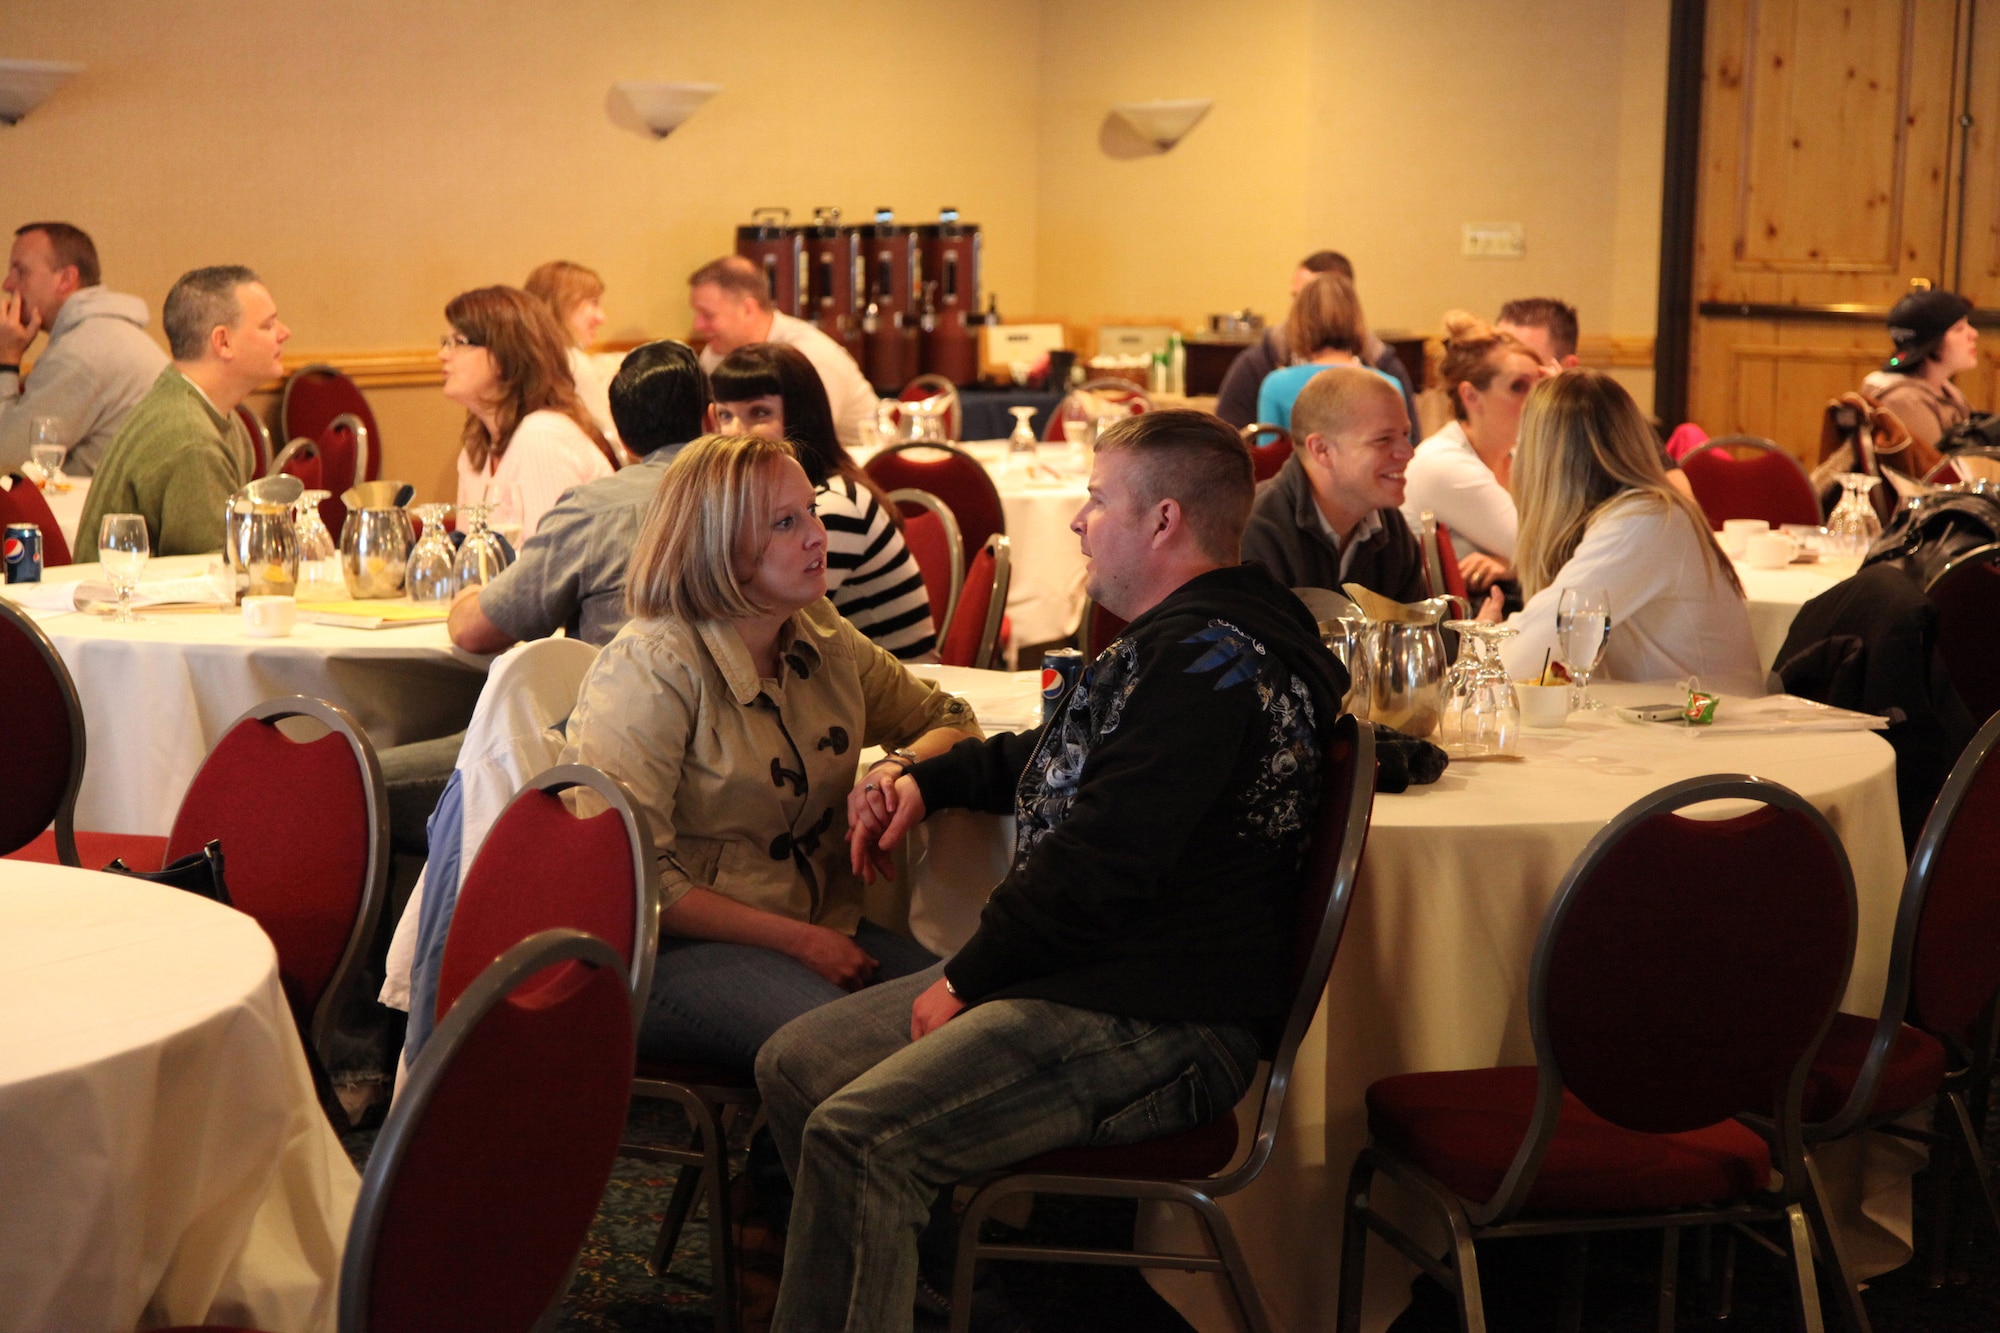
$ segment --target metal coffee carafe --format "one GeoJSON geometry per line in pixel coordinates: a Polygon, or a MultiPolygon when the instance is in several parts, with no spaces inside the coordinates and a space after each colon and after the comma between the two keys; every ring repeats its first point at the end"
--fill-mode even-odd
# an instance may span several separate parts
{"type": "Polygon", "coordinates": [[[1441,686],[1448,660],[1440,623],[1453,610],[1470,619],[1470,606],[1461,598],[1446,596],[1406,605],[1350,582],[1344,589],[1366,617],[1358,655],[1364,668],[1356,673],[1356,700],[1352,712],[1415,737],[1427,737],[1437,729],[1442,707],[1441,686]],[[1358,702],[1366,685],[1366,711],[1358,702]]]}
{"type": "Polygon", "coordinates": [[[348,512],[339,538],[342,569],[349,595],[359,600],[402,597],[409,555],[415,540],[414,526],[405,507],[415,488],[398,481],[361,482],[341,495],[348,512]]]}
{"type": "Polygon", "coordinates": [[[281,474],[253,480],[225,501],[223,554],[239,598],[245,595],[295,595],[299,569],[299,550],[291,509],[305,489],[299,478],[281,474]]]}

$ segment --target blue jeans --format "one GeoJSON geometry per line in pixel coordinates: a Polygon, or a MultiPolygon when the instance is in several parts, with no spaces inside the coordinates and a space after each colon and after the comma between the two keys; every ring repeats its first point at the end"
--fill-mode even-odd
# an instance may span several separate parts
{"type": "Polygon", "coordinates": [[[918,1239],[940,1190],[972,1175],[1006,1167],[1059,1147],[1137,1143],[1197,1126],[1235,1107],[1258,1064],[1258,1042],[1244,1025],[1136,1020],[1039,1000],[999,1000],[976,1005],[914,1044],[909,1037],[911,1004],[942,972],[942,965],[819,1008],[788,1025],[765,1045],[755,1067],[770,1126],[796,1191],[773,1333],[888,1333],[912,1328],[918,1239]]]}
{"type": "MultiPolygon", "coordinates": [[[[662,934],[638,1046],[640,1053],[649,1059],[702,1062],[749,1070],[769,1036],[797,1017],[849,994],[788,955],[756,946],[687,939],[662,934]]],[[[877,984],[930,967],[939,960],[914,941],[863,920],[854,934],[856,944],[880,963],[877,984]]]]}

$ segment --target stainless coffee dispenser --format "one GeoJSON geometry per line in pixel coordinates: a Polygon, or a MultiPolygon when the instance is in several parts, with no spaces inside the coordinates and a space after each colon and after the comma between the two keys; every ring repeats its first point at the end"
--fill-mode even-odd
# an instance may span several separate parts
{"type": "Polygon", "coordinates": [[[961,223],[956,208],[941,208],[939,222],[918,227],[924,305],[920,317],[920,359],[923,373],[939,375],[962,387],[972,385],[978,378],[978,325],[985,320],[980,308],[982,238],[977,225],[961,223]]]}
{"type": "Polygon", "coordinates": [[[749,260],[764,274],[773,309],[788,315],[799,316],[803,266],[800,230],[789,226],[789,210],[784,208],[760,208],[753,210],[751,224],[736,228],[736,254],[749,260]]]}
{"type": "Polygon", "coordinates": [[[921,257],[916,232],[895,223],[892,209],[877,208],[874,223],[856,228],[865,271],[862,324],[864,343],[863,371],[873,386],[881,393],[894,395],[920,373],[919,301],[922,284],[921,257]]]}
{"type": "Polygon", "coordinates": [[[815,208],[813,223],[800,229],[805,275],[803,306],[800,315],[842,345],[859,364],[865,356],[856,295],[863,285],[857,230],[840,226],[841,210],[836,207],[815,208]]]}

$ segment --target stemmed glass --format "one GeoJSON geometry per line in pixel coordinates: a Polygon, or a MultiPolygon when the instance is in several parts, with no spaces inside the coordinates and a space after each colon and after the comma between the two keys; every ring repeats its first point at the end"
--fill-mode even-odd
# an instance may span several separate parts
{"type": "Polygon", "coordinates": [[[1039,441],[1033,429],[1032,420],[1036,408],[1030,406],[1018,406],[1007,409],[1017,423],[1009,436],[1009,468],[1018,467],[1031,475],[1039,469],[1039,441]]]}
{"type": "Polygon", "coordinates": [[[1472,636],[1483,645],[1482,658],[1472,678],[1471,693],[1460,718],[1461,739],[1481,753],[1508,754],[1517,751],[1520,720],[1520,702],[1499,646],[1520,632],[1513,627],[1476,621],[1472,636]]]}
{"type": "Polygon", "coordinates": [[[1564,588],[1560,595],[1556,619],[1557,637],[1556,659],[1569,674],[1573,690],[1572,711],[1601,710],[1605,706],[1589,697],[1588,684],[1605,651],[1611,626],[1608,592],[1600,588],[1564,588]]]}
{"type": "Polygon", "coordinates": [[[296,594],[300,600],[337,600],[345,598],[347,594],[336,545],[323,520],[319,504],[332,496],[329,490],[305,490],[293,504],[293,520],[299,555],[299,575],[296,594]]]}
{"type": "Polygon", "coordinates": [[[127,513],[104,514],[98,539],[99,562],[117,593],[117,605],[112,617],[114,621],[127,623],[142,619],[131,610],[130,600],[150,553],[149,537],[143,516],[127,513]]]}
{"type": "Polygon", "coordinates": [[[422,604],[449,603],[458,591],[457,555],[444,529],[443,521],[452,511],[451,504],[429,503],[417,507],[416,512],[424,530],[409,558],[406,575],[406,586],[412,602],[422,604]]]}
{"type": "Polygon", "coordinates": [[[42,475],[46,489],[53,493],[65,493],[71,489],[71,483],[61,469],[66,457],[66,449],[62,441],[61,424],[58,418],[41,416],[32,421],[31,458],[42,475]]]}
{"type": "Polygon", "coordinates": [[[1845,493],[1828,518],[1826,528],[1826,541],[1832,552],[1842,557],[1858,560],[1864,558],[1882,530],[1869,493],[1879,484],[1879,478],[1860,473],[1844,473],[1837,477],[1845,493]]]}
{"type": "Polygon", "coordinates": [[[1484,622],[1466,619],[1443,621],[1443,628],[1457,633],[1459,649],[1457,656],[1442,677],[1440,689],[1440,711],[1439,740],[1441,744],[1460,740],[1463,734],[1463,715],[1473,698],[1475,681],[1483,665],[1483,646],[1487,641],[1478,633],[1484,622]]]}
{"type": "Polygon", "coordinates": [[[496,577],[512,563],[512,555],[487,521],[494,507],[489,501],[458,506],[458,514],[465,522],[465,536],[458,550],[455,568],[457,590],[484,585],[496,577]]]}

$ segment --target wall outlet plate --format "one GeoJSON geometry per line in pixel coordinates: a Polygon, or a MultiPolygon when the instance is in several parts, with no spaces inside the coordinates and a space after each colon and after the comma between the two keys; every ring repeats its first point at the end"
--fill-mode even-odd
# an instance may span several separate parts
{"type": "Polygon", "coordinates": [[[1521,259],[1525,257],[1525,229],[1521,223],[1464,223],[1462,229],[1462,256],[1473,258],[1521,259]]]}

